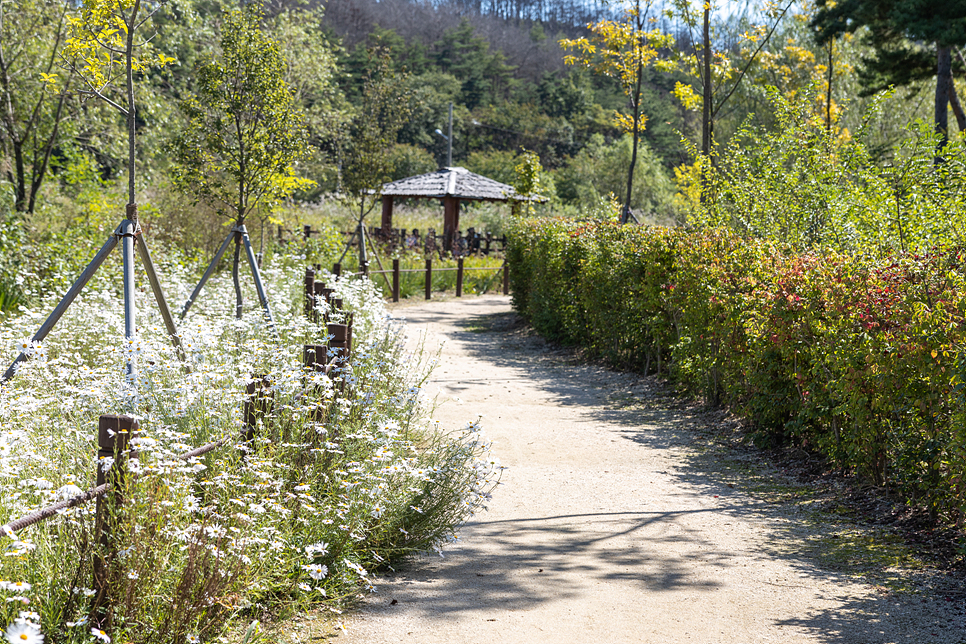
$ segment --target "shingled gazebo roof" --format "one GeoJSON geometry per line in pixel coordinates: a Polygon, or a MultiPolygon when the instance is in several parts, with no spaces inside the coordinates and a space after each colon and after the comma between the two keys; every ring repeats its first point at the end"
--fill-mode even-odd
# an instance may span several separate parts
{"type": "Polygon", "coordinates": [[[513,187],[471,172],[461,167],[447,167],[430,173],[402,179],[382,185],[381,195],[395,197],[424,198],[441,198],[452,197],[462,200],[497,201],[505,201],[522,198],[513,187]]]}

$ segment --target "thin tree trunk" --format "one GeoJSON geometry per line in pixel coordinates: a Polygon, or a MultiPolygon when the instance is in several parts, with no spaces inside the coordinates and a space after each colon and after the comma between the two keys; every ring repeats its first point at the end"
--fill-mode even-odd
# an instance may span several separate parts
{"type": "Polygon", "coordinates": [[[826,99],[826,129],[827,133],[831,133],[832,122],[831,113],[834,60],[833,58],[834,46],[834,39],[829,41],[828,48],[828,75],[826,99]]]}
{"type": "Polygon", "coordinates": [[[638,61],[637,77],[635,89],[632,102],[633,116],[633,143],[631,160],[628,173],[626,199],[624,209],[621,216],[621,223],[628,223],[630,218],[632,198],[633,182],[638,153],[638,147],[640,132],[640,103],[643,69],[642,61],[638,61]]]}
{"type": "Polygon", "coordinates": [[[702,135],[702,152],[705,157],[710,157],[713,132],[712,107],[713,94],[712,90],[711,67],[712,53],[710,39],[710,8],[707,4],[704,9],[703,28],[703,60],[704,72],[702,135]]]}
{"type": "Polygon", "coordinates": [[[15,209],[20,212],[25,212],[27,209],[27,201],[25,172],[26,172],[23,155],[23,143],[19,140],[11,139],[11,143],[13,148],[16,179],[15,192],[15,209]]]}
{"type": "Polygon", "coordinates": [[[42,159],[39,165],[35,162],[33,165],[33,174],[30,189],[27,212],[33,213],[36,205],[36,198],[47,172],[53,151],[59,132],[59,127],[63,116],[63,112],[73,72],[71,74],[61,94],[58,104],[54,119],[54,127],[45,145],[43,153],[42,159]]]}
{"type": "Polygon", "coordinates": [[[951,49],[947,46],[937,46],[937,80],[935,96],[935,125],[936,131],[941,137],[935,160],[937,164],[943,160],[938,153],[945,147],[948,140],[948,120],[949,88],[951,84],[951,49]]]}
{"type": "Polygon", "coordinates": [[[711,74],[711,61],[712,55],[710,39],[710,5],[705,5],[703,21],[703,104],[702,127],[702,156],[704,163],[709,165],[702,166],[701,173],[701,191],[700,200],[701,204],[706,204],[709,197],[709,185],[708,174],[710,170],[712,141],[713,137],[713,86],[711,74]]]}
{"type": "Polygon", "coordinates": [[[135,114],[136,110],[134,89],[133,66],[134,34],[136,29],[141,0],[135,0],[130,15],[130,21],[127,26],[128,30],[126,46],[127,72],[126,76],[127,88],[127,118],[129,155],[128,162],[128,169],[129,217],[137,218],[135,185],[136,123],[135,114]]]}

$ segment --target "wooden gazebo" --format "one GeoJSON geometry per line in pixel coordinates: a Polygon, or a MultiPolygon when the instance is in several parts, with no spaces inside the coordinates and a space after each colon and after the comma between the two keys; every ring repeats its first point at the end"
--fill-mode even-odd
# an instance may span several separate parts
{"type": "Polygon", "coordinates": [[[526,200],[513,187],[471,172],[461,167],[445,167],[434,172],[402,179],[383,185],[381,190],[382,206],[381,228],[385,231],[392,229],[393,204],[395,197],[431,199],[442,199],[444,208],[443,232],[444,240],[444,248],[449,248],[455,235],[459,228],[459,215],[460,201],[517,201],[526,200]]]}

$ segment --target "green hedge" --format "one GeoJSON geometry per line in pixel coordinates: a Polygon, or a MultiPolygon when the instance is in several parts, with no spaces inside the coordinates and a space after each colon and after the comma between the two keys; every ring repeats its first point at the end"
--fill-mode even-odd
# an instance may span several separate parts
{"type": "Polygon", "coordinates": [[[508,255],[514,306],[542,335],[566,344],[577,345],[621,368],[665,374],[688,391],[715,404],[727,404],[747,419],[759,444],[796,444],[824,454],[831,462],[877,485],[887,486],[936,516],[957,520],[966,509],[966,401],[963,388],[966,381],[966,270],[963,250],[951,248],[881,258],[846,255],[832,251],[802,254],[772,242],[743,239],[725,231],[690,232],[674,229],[629,227],[608,223],[544,219],[518,221],[510,228],[508,255]]]}

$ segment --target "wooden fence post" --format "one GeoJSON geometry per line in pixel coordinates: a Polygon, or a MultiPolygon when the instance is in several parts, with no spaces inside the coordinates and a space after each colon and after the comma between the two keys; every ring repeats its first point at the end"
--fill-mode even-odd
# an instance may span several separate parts
{"type": "MultiPolygon", "coordinates": [[[[330,296],[334,292],[333,289],[327,288],[325,282],[315,282],[314,288],[316,308],[324,303],[328,304],[330,300],[330,296]]],[[[321,318],[328,321],[329,313],[328,307],[323,310],[321,318]]],[[[319,321],[318,309],[316,309],[315,322],[319,321]]]]}
{"type": "Polygon", "coordinates": [[[462,293],[464,270],[464,259],[462,256],[458,258],[457,274],[456,283],[456,297],[461,297],[462,293]]]}
{"type": "Polygon", "coordinates": [[[333,268],[332,273],[337,277],[341,276],[341,274],[342,266],[340,262],[336,262],[333,266],[333,268]]]}
{"type": "Polygon", "coordinates": [[[315,271],[311,268],[306,268],[304,282],[304,311],[306,317],[311,317],[315,307],[315,296],[314,292],[315,278],[315,271]]]}
{"type": "Polygon", "coordinates": [[[509,292],[509,267],[508,263],[504,260],[503,269],[503,294],[508,296],[509,292]]]}
{"type": "Polygon", "coordinates": [[[283,225],[279,224],[277,227],[278,236],[278,240],[279,242],[283,242],[283,231],[284,233],[283,225]]]}
{"type": "Polygon", "coordinates": [[[392,294],[392,302],[399,302],[400,298],[400,263],[398,258],[393,260],[392,294]]]}
{"type": "Polygon", "coordinates": [[[425,300],[431,300],[432,280],[432,258],[425,259],[425,300]]]}
{"type": "Polygon", "coordinates": [[[114,601],[111,585],[111,568],[117,556],[117,545],[112,538],[117,529],[118,513],[123,501],[124,470],[130,438],[139,427],[139,422],[133,417],[121,415],[100,415],[98,430],[98,452],[96,480],[98,486],[110,483],[109,493],[97,498],[95,521],[95,539],[98,545],[93,564],[93,587],[95,591],[92,602],[90,617],[93,624],[106,631],[111,631],[113,616],[112,605],[114,601]]]}
{"type": "Polygon", "coordinates": [[[332,336],[328,344],[329,347],[332,351],[336,367],[341,368],[349,358],[349,340],[350,328],[348,324],[327,324],[328,335],[332,336]]]}
{"type": "Polygon", "coordinates": [[[254,375],[252,381],[246,385],[246,396],[243,409],[244,421],[244,427],[241,440],[248,446],[243,455],[253,454],[255,450],[255,432],[258,419],[272,412],[274,393],[271,389],[271,384],[266,375],[254,375]]]}
{"type": "Polygon", "coordinates": [[[311,236],[312,231],[311,229],[311,225],[304,225],[303,230],[304,240],[309,240],[311,236]]]}

